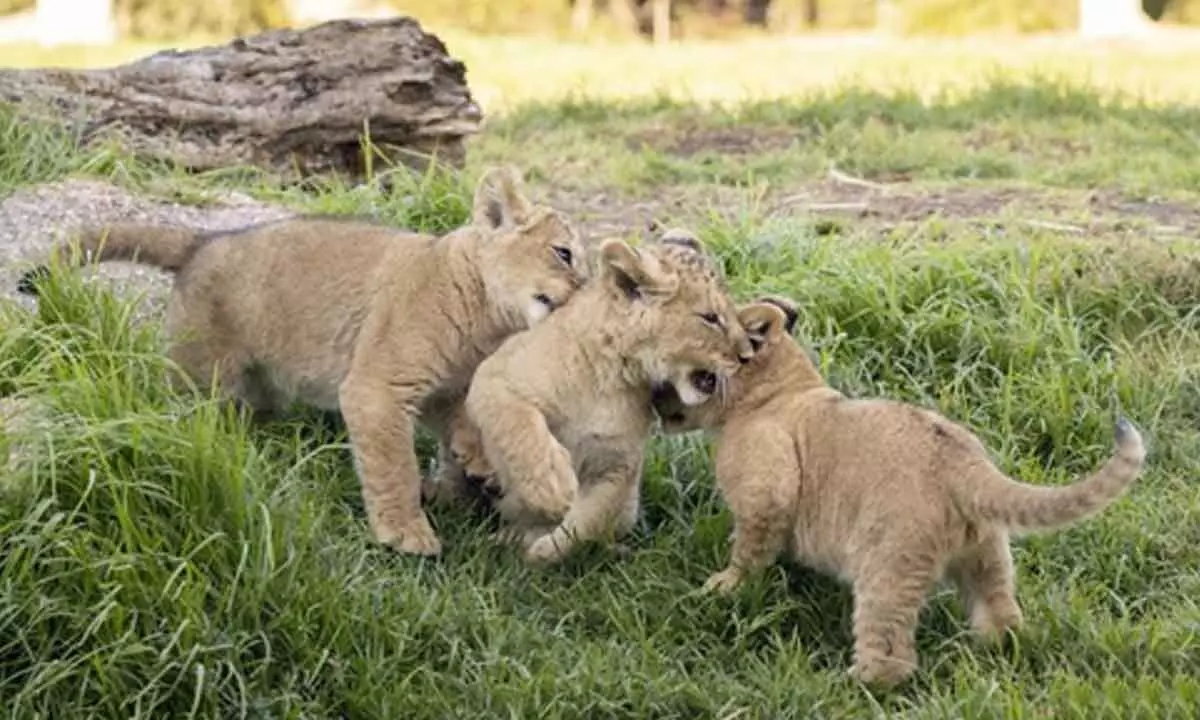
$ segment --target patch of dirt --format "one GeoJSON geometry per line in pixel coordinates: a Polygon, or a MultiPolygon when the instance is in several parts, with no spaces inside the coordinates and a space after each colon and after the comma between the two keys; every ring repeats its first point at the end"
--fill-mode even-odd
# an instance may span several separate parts
{"type": "Polygon", "coordinates": [[[963,189],[939,190],[915,193],[895,190],[895,186],[887,186],[876,189],[849,188],[839,183],[832,182],[819,185],[812,190],[813,199],[810,208],[821,212],[825,204],[858,204],[857,214],[861,217],[893,222],[920,220],[937,215],[954,218],[972,218],[999,214],[1011,206],[1028,202],[1032,194],[1013,189],[992,189],[972,191],[963,189]]]}
{"type": "MultiPolygon", "coordinates": [[[[36,301],[15,291],[19,276],[30,267],[47,259],[52,246],[59,238],[85,224],[118,221],[148,222],[189,227],[201,230],[226,230],[287,216],[294,213],[284,208],[262,204],[247,197],[233,194],[215,198],[213,203],[202,208],[140,197],[110,184],[76,179],[21,189],[0,202],[0,298],[10,298],[32,309],[36,301]]],[[[131,293],[148,291],[139,310],[139,317],[159,310],[171,283],[171,275],[155,268],[123,262],[112,262],[82,271],[89,277],[131,293]]]]}
{"type": "Polygon", "coordinates": [[[831,180],[814,184],[781,196],[769,203],[776,214],[834,214],[887,224],[919,221],[938,216],[949,219],[992,221],[1003,215],[1017,216],[1030,226],[1076,233],[1117,231],[1142,226],[1159,234],[1200,234],[1200,205],[1162,199],[1133,200],[1111,190],[1077,192],[1016,187],[913,187],[906,184],[881,184],[851,179],[848,183],[831,180]]]}
{"type": "Polygon", "coordinates": [[[652,224],[689,223],[702,219],[711,208],[730,210],[744,206],[747,199],[745,190],[724,186],[707,185],[690,187],[668,187],[633,196],[614,190],[583,192],[555,186],[537,190],[538,198],[569,214],[584,235],[596,240],[606,237],[645,233],[652,224]]]}
{"type": "Polygon", "coordinates": [[[1130,199],[1114,191],[1070,191],[998,186],[959,186],[925,187],[902,183],[886,184],[851,179],[847,182],[835,179],[759,194],[746,189],[714,185],[665,187],[633,197],[613,190],[586,193],[555,187],[545,190],[546,200],[572,215],[585,233],[592,237],[645,233],[652,223],[702,223],[714,211],[733,216],[752,203],[767,216],[816,218],[876,228],[923,221],[936,217],[989,225],[1013,223],[1034,229],[1078,235],[1119,233],[1134,231],[1156,235],[1191,235],[1200,238],[1200,205],[1162,199],[1130,199]]]}
{"type": "Polygon", "coordinates": [[[748,125],[726,127],[674,126],[667,128],[645,130],[631,135],[626,140],[627,147],[634,150],[650,149],[679,157],[687,158],[706,152],[734,155],[759,154],[786,149],[800,138],[795,128],[774,128],[748,125]]]}
{"type": "Polygon", "coordinates": [[[1171,228],[1191,234],[1200,231],[1200,206],[1162,199],[1131,200],[1111,191],[1098,191],[1091,194],[1088,202],[1094,210],[1124,217],[1135,217],[1148,218],[1162,228],[1171,228]]]}
{"type": "Polygon", "coordinates": [[[965,133],[963,142],[966,148],[975,151],[1002,151],[1008,154],[1027,154],[1034,151],[1041,153],[1050,152],[1061,158],[1066,158],[1089,154],[1092,150],[1091,144],[1085,140],[1068,136],[1039,138],[1036,142],[1028,136],[1008,129],[1001,129],[990,127],[984,127],[965,133]]]}

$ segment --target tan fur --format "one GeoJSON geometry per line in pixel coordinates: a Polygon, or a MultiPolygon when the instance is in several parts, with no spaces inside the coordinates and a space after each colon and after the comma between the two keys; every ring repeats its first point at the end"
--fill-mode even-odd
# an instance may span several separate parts
{"type": "Polygon", "coordinates": [[[512,170],[493,170],[482,178],[475,194],[473,222],[440,238],[361,222],[319,218],[290,219],[212,237],[150,226],[122,225],[83,234],[81,245],[100,260],[135,258],[178,271],[166,315],[173,359],[197,382],[207,385],[213,376],[227,396],[267,413],[294,399],[341,412],[347,425],[371,527],[377,541],[405,553],[438,554],[442,546],[421,505],[421,485],[414,447],[414,421],[419,419],[441,435],[442,477],[459,475],[447,437],[476,365],[511,334],[526,329],[563,304],[588,277],[587,248],[565,218],[548,208],[533,206],[523,193],[520,177],[512,170]]]}
{"type": "Polygon", "coordinates": [[[495,469],[502,496],[496,506],[508,526],[503,537],[522,540],[528,561],[549,563],[560,560],[580,541],[627,533],[637,519],[643,451],[654,421],[650,398],[652,386],[671,383],[688,402],[699,402],[722,389],[724,382],[753,351],[721,280],[697,239],[678,230],[637,251],[620,240],[608,240],[600,247],[600,273],[564,307],[534,329],[513,337],[479,366],[465,402],[468,415],[478,429],[488,464],[495,469]]]}
{"type": "Polygon", "coordinates": [[[705,583],[708,590],[727,592],[783,554],[849,581],[854,587],[855,662],[851,674],[866,683],[889,687],[907,678],[917,665],[914,637],[918,614],[928,592],[943,575],[955,581],[978,634],[995,638],[1023,622],[1015,594],[1009,533],[1044,530],[1074,523],[1096,513],[1120,496],[1139,473],[1145,457],[1139,432],[1123,418],[1116,427],[1116,452],[1097,472],[1081,482],[1063,487],[1039,487],[1012,481],[996,468],[974,434],[934,412],[886,399],[848,399],[825,384],[803,348],[787,335],[794,309],[779,298],[742,308],[742,320],[759,350],[731,382],[726,406],[715,402],[688,408],[664,393],[655,402],[669,433],[704,427],[717,429],[716,478],[735,520],[731,563],[705,583]]]}
{"type": "Polygon", "coordinates": [[[72,250],[83,252],[82,262],[123,260],[138,262],[173,272],[179,271],[203,242],[222,233],[205,236],[187,228],[134,223],[115,223],[107,226],[84,228],[75,239],[57,248],[60,254],[72,250]]]}

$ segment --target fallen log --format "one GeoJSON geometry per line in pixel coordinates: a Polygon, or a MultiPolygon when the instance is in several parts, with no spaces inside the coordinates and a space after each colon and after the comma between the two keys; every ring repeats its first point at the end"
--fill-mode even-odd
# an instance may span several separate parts
{"type": "Polygon", "coordinates": [[[478,131],[483,117],[465,82],[465,64],[449,56],[444,44],[412,19],[403,17],[380,20],[337,20],[300,30],[275,30],[235,40],[227,44],[186,51],[166,50],[122,66],[90,70],[40,69],[0,69],[0,100],[15,104],[24,114],[61,119],[86,143],[116,135],[135,155],[172,161],[195,171],[251,164],[284,178],[336,173],[359,182],[364,176],[363,133],[385,159],[415,168],[425,168],[433,155],[441,165],[461,166],[465,154],[464,139],[478,131]]]}

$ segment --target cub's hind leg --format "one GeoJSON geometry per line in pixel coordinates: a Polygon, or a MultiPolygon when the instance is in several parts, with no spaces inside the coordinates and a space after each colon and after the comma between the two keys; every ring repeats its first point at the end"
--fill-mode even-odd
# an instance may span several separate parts
{"type": "Polygon", "coordinates": [[[916,670],[918,662],[915,639],[919,614],[939,575],[938,558],[920,547],[890,546],[885,538],[876,549],[888,548],[859,565],[853,583],[854,598],[853,629],[855,638],[854,663],[849,675],[867,685],[889,688],[903,682],[916,670]]]}
{"type": "Polygon", "coordinates": [[[491,510],[499,494],[499,485],[496,475],[486,457],[479,431],[466,415],[464,404],[460,401],[453,404],[439,429],[439,439],[437,469],[434,476],[425,480],[422,493],[426,499],[434,502],[467,506],[483,510],[491,510]]]}
{"type": "MultiPolygon", "coordinates": [[[[279,403],[266,375],[255,363],[245,347],[231,330],[214,321],[213,314],[201,308],[185,308],[177,298],[173,298],[168,310],[166,326],[169,339],[168,356],[202,393],[207,393],[214,384],[220,396],[251,412],[256,420],[268,420],[276,415],[279,403]]],[[[177,389],[181,386],[179,378],[171,376],[170,381],[177,389]]]]}
{"type": "Polygon", "coordinates": [[[1023,624],[1023,616],[1015,596],[1014,568],[1007,533],[1001,528],[986,528],[978,542],[964,548],[952,562],[947,573],[957,586],[964,606],[970,614],[971,625],[976,634],[986,639],[999,640],[1009,630],[1015,630],[1023,624]]]}

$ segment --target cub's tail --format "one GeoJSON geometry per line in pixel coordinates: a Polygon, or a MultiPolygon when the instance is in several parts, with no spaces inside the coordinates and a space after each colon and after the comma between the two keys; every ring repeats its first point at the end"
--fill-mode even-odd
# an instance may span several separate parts
{"type": "Polygon", "coordinates": [[[1048,530],[1072,524],[1098,513],[1123,494],[1141,472],[1145,457],[1145,448],[1141,434],[1129,420],[1120,417],[1115,428],[1115,451],[1099,470],[1083,480],[1067,486],[1036,486],[1017,482],[997,472],[972,489],[973,496],[966,498],[967,504],[977,516],[1007,526],[1015,531],[1029,531],[1048,530]]]}
{"type": "MultiPolygon", "coordinates": [[[[73,249],[78,249],[80,261],[130,260],[175,272],[183,267],[205,236],[188,228],[137,223],[117,223],[109,225],[89,227],[82,230],[76,238],[61,243],[54,249],[61,261],[71,261],[73,249]]],[[[49,266],[40,265],[23,274],[18,282],[17,291],[29,295],[37,295],[37,282],[49,275],[49,266]]]]}

